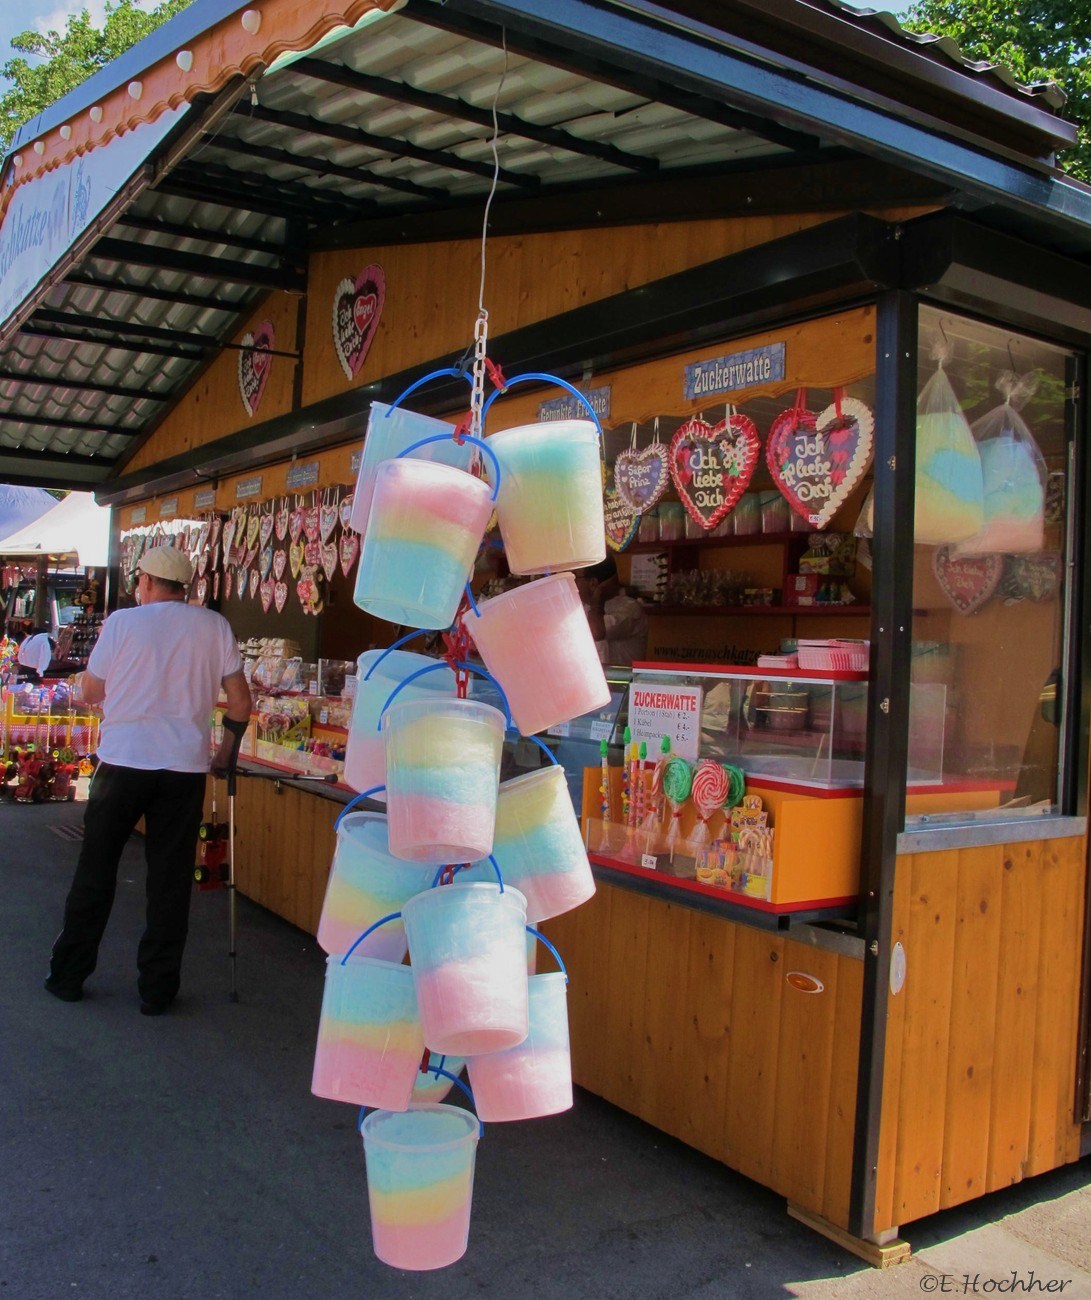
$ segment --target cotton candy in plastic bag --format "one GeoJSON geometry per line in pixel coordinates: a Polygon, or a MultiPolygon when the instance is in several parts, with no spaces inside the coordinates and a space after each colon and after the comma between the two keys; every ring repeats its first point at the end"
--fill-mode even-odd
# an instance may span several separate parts
{"type": "Polygon", "coordinates": [[[982,530],[984,519],[984,489],[981,459],[975,439],[944,370],[942,354],[936,372],[921,391],[917,405],[916,484],[914,542],[926,545],[948,545],[976,537],[982,530]]]}
{"type": "Polygon", "coordinates": [[[1019,377],[1006,370],[995,384],[1006,400],[973,424],[972,430],[977,441],[982,466],[984,520],[981,532],[956,547],[956,554],[1020,554],[1040,551],[1044,547],[1045,461],[1031,432],[1017,409],[1037,388],[1036,371],[1019,377]]]}

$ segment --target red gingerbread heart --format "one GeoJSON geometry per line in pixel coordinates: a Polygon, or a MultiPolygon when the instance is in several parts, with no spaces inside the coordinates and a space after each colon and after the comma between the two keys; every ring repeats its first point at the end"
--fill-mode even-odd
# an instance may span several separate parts
{"type": "Polygon", "coordinates": [[[670,443],[670,471],[681,501],[692,518],[705,530],[711,530],[732,510],[748,487],[759,457],[760,439],[755,425],[749,418],[736,412],[713,426],[698,418],[692,418],[678,428],[670,443]]]}
{"type": "Polygon", "coordinates": [[[356,560],[359,551],[360,539],[359,535],[349,530],[343,530],[340,538],[339,553],[341,571],[344,576],[348,576],[356,560]]]}
{"type": "Polygon", "coordinates": [[[266,319],[253,333],[248,333],[243,337],[238,363],[238,381],[243,404],[250,417],[256,413],[267,383],[271,367],[271,353],[275,346],[275,334],[273,324],[266,319]]]}
{"type": "Polygon", "coordinates": [[[260,596],[263,612],[268,613],[272,605],[274,594],[274,580],[270,577],[263,580],[260,584],[260,596]]]}
{"type": "Polygon", "coordinates": [[[777,417],[771,427],[767,447],[767,465],[779,489],[794,511],[816,529],[825,528],[865,474],[873,456],[874,416],[868,407],[857,399],[842,397],[817,416],[802,408],[791,408],[777,417]]]}
{"type": "Polygon", "coordinates": [[[288,584],[283,581],[276,581],[274,588],[274,601],[277,612],[282,613],[285,606],[288,594],[288,584]]]}
{"type": "Polygon", "coordinates": [[[283,541],[287,538],[290,513],[288,499],[284,497],[279,504],[275,514],[274,526],[277,539],[283,541]]]}
{"type": "Polygon", "coordinates": [[[993,555],[954,557],[951,548],[944,545],[933,552],[933,570],[938,583],[956,610],[963,615],[970,615],[986,604],[996,591],[1003,573],[1003,556],[993,555]]]}
{"type": "Polygon", "coordinates": [[[347,377],[351,381],[359,371],[366,357],[378,327],[385,300],[385,273],[380,265],[371,264],[354,280],[346,278],[339,283],[335,292],[333,312],[333,331],[336,354],[347,377]]]}
{"type": "Polygon", "coordinates": [[[289,517],[288,528],[289,535],[292,543],[298,543],[303,533],[304,517],[304,510],[300,507],[298,507],[291,512],[289,517]]]}

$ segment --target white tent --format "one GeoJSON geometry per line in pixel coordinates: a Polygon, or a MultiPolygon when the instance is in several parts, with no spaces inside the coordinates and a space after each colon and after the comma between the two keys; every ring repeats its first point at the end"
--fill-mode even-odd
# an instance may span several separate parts
{"type": "Polygon", "coordinates": [[[105,567],[108,561],[110,508],[96,505],[93,494],[85,492],[71,492],[46,513],[6,537],[0,538],[0,558],[50,557],[54,559],[75,556],[79,567],[105,567]]]}
{"type": "Polygon", "coordinates": [[[0,485],[0,537],[9,535],[40,517],[57,504],[57,498],[41,488],[6,485],[0,485]]]}

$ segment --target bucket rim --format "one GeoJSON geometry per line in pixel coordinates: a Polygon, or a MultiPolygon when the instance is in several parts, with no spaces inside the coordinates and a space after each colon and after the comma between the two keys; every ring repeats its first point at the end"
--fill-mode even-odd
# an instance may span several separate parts
{"type": "Polygon", "coordinates": [[[582,434],[586,431],[598,445],[599,433],[593,420],[576,418],[556,421],[533,421],[491,433],[488,439],[490,443],[500,440],[513,441],[512,435],[521,435],[533,430],[546,440],[553,440],[558,436],[574,432],[582,434]]]}
{"type": "MultiPolygon", "coordinates": [[[[386,681],[394,681],[394,677],[383,670],[388,666],[403,662],[408,667],[427,666],[445,661],[435,657],[408,650],[387,648],[376,648],[364,652],[357,657],[357,666],[369,669],[375,664],[368,681],[379,679],[386,681]]],[[[428,681],[426,689],[443,690],[449,692],[451,683],[449,679],[439,677],[428,681]]]]}
{"type": "Polygon", "coordinates": [[[567,788],[564,769],[558,764],[543,764],[543,766],[530,772],[523,773],[499,784],[498,791],[498,801],[506,792],[517,793],[524,787],[531,786],[539,782],[544,783],[543,773],[547,778],[554,773],[559,773],[559,777],[567,788]]]}
{"type": "MultiPolygon", "coordinates": [[[[566,570],[548,574],[534,578],[531,582],[522,584],[477,603],[478,618],[485,609],[494,609],[504,603],[518,604],[520,596],[525,603],[527,591],[531,588],[538,588],[539,592],[547,584],[563,583],[566,579],[570,583],[575,595],[575,579],[572,571],[566,570]]],[[[462,622],[472,629],[475,625],[472,611],[462,614],[462,622]]]]}
{"type": "Polygon", "coordinates": [[[376,1109],[369,1112],[360,1123],[359,1131],[366,1147],[369,1141],[390,1150],[419,1153],[425,1150],[436,1152],[451,1150],[465,1145],[470,1140],[475,1146],[480,1139],[480,1122],[475,1114],[463,1107],[441,1102],[434,1103],[420,1102],[410,1104],[406,1111],[392,1111],[388,1109],[376,1109]],[[382,1138],[370,1130],[376,1128],[388,1117],[420,1112],[439,1112],[450,1118],[456,1118],[467,1126],[465,1134],[440,1142],[430,1142],[424,1144],[397,1142],[382,1138]]]}
{"type": "Polygon", "coordinates": [[[415,699],[407,699],[388,705],[381,720],[384,732],[389,729],[392,717],[408,711],[434,716],[461,716],[465,721],[475,714],[477,720],[495,729],[502,735],[507,727],[507,722],[501,710],[479,700],[461,699],[453,695],[439,701],[415,699]]]}
{"type": "Polygon", "coordinates": [[[426,889],[406,900],[402,907],[404,917],[405,909],[422,899],[446,895],[450,896],[451,892],[456,890],[463,894],[469,891],[487,891],[493,893],[500,899],[509,899],[514,904],[521,904],[525,914],[527,903],[526,896],[514,886],[506,884],[501,888],[497,881],[458,881],[457,879],[449,884],[426,889]]]}
{"type": "Polygon", "coordinates": [[[393,474],[405,476],[407,469],[410,477],[429,477],[451,487],[461,486],[470,492],[490,499],[492,489],[491,484],[459,467],[443,462],[403,455],[388,458],[378,462],[375,473],[375,485],[377,490],[380,477],[388,478],[393,474]]]}

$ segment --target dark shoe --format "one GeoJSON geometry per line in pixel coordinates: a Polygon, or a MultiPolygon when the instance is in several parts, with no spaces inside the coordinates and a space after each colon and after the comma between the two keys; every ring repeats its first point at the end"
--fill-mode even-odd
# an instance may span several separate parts
{"type": "Polygon", "coordinates": [[[170,1003],[146,1002],[141,1002],[140,1007],[140,1014],[147,1016],[159,1016],[165,1014],[170,1007],[170,1003]]]}
{"type": "Polygon", "coordinates": [[[67,986],[56,983],[50,978],[46,978],[43,986],[45,990],[57,998],[65,1002],[73,1003],[81,1001],[83,997],[82,987],[76,986],[67,986]]]}

